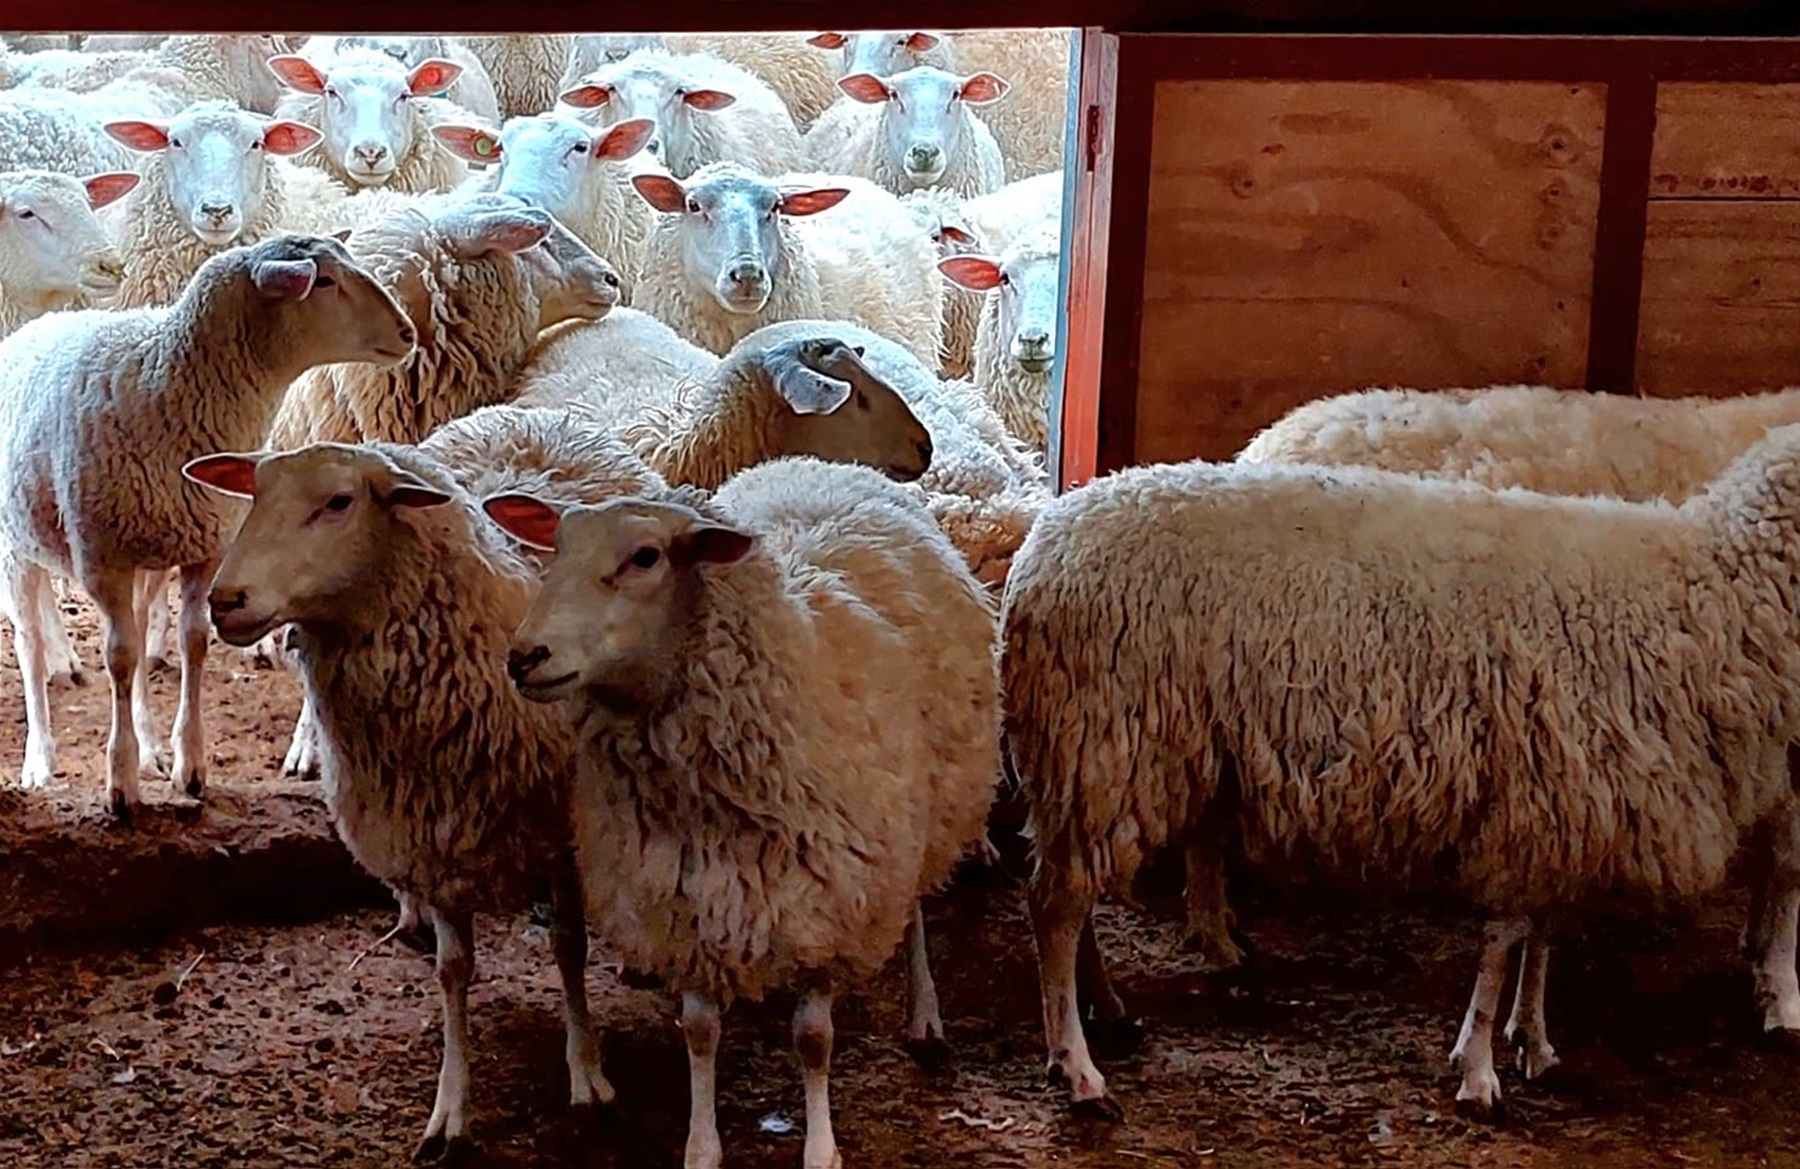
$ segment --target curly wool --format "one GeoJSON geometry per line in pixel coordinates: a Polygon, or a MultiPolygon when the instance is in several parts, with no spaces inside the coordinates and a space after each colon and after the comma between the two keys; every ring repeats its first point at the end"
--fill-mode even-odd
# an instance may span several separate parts
{"type": "Polygon", "coordinates": [[[102,131],[99,122],[78,99],[48,91],[42,93],[0,92],[0,171],[43,170],[74,176],[137,169],[138,159],[102,131]]]}
{"type": "Polygon", "coordinates": [[[441,425],[479,407],[504,401],[538,334],[539,308],[522,263],[512,254],[496,253],[472,260],[458,260],[426,215],[405,208],[353,233],[348,245],[353,256],[399,300],[419,330],[419,345],[408,359],[393,368],[350,362],[318,367],[295,382],[281,406],[270,441],[276,449],[290,449],[316,441],[416,442],[441,425]]]}
{"type": "Polygon", "coordinates": [[[656,970],[679,989],[754,999],[808,971],[859,979],[873,975],[894,952],[914,914],[915,899],[945,881],[953,864],[980,839],[999,769],[992,621],[981,591],[918,505],[873,470],[785,459],[738,475],[699,511],[759,532],[758,545],[742,561],[703,572],[691,652],[670,666],[682,679],[662,705],[629,719],[590,709],[582,717],[574,819],[588,905],[596,926],[633,966],[656,970]]]}
{"type": "Polygon", "coordinates": [[[480,61],[494,85],[500,113],[503,117],[528,116],[549,111],[555,106],[560,92],[559,84],[569,53],[569,36],[548,34],[527,35],[515,34],[496,36],[467,36],[458,38],[461,44],[480,61]]]}
{"type": "Polygon", "coordinates": [[[1522,386],[1436,391],[1380,389],[1328,397],[1302,405],[1258,434],[1237,457],[1239,462],[1370,466],[1438,478],[1467,479],[1493,487],[1519,486],[1545,493],[1679,501],[1701,489],[1770,428],[1800,421],[1800,388],[1753,396],[1657,399],[1522,386]]]}
{"type": "Polygon", "coordinates": [[[806,33],[732,33],[673,35],[666,40],[672,52],[701,53],[713,55],[753,75],[772,89],[784,102],[798,130],[804,132],[841,95],[836,85],[838,72],[831,57],[810,45],[806,33]]]}
{"type": "Polygon", "coordinates": [[[967,75],[983,71],[993,72],[1009,83],[1009,92],[991,105],[983,107],[981,116],[997,141],[1007,176],[1029,176],[1062,169],[1069,88],[1072,83],[1070,30],[1064,29],[978,29],[949,31],[945,36],[953,47],[957,72],[967,75]]]}
{"type": "Polygon", "coordinates": [[[1621,894],[1645,904],[1688,900],[1719,884],[1747,828],[1791,795],[1783,748],[1800,728],[1800,618],[1787,585],[1800,565],[1800,428],[1776,431],[1683,507],[1506,492],[1373,470],[1195,463],[1128,470],[1064,496],[1047,508],[1016,560],[1005,594],[1003,670],[1008,741],[1028,794],[1041,865],[1077,898],[1128,880],[1155,846],[1177,843],[1212,815],[1227,774],[1233,777],[1251,854],[1306,857],[1332,870],[1407,886],[1444,886],[1493,912],[1523,916],[1621,894]]]}
{"type": "Polygon", "coordinates": [[[616,308],[600,321],[576,323],[544,334],[533,349],[526,366],[516,378],[512,401],[519,406],[537,406],[579,411],[584,417],[610,426],[632,419],[646,405],[666,401],[674,386],[685,380],[704,378],[716,365],[720,358],[682,339],[662,321],[638,309],[616,308]]]}
{"type": "MultiPolygon", "coordinates": [[[[910,191],[901,197],[902,202],[932,237],[940,257],[968,252],[983,252],[987,247],[966,215],[966,202],[956,192],[944,187],[930,187],[910,191]],[[953,225],[976,237],[972,242],[958,246],[946,246],[942,234],[945,225],[953,225]]],[[[945,378],[967,378],[972,371],[974,343],[983,301],[982,294],[947,283],[943,291],[941,356],[938,370],[945,378]]]]}

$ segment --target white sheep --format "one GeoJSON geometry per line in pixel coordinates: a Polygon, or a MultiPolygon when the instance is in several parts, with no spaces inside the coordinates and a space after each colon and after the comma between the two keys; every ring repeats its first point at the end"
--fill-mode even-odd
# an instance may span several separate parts
{"type": "Polygon", "coordinates": [[[390,36],[354,35],[313,37],[299,50],[316,64],[322,65],[344,52],[367,49],[382,53],[401,64],[409,71],[433,59],[447,60],[458,67],[458,73],[443,95],[449,103],[475,117],[496,124],[502,119],[495,85],[479,58],[455,37],[435,36],[390,36]]]}
{"type": "Polygon", "coordinates": [[[628,161],[637,156],[655,131],[655,123],[645,118],[624,121],[600,130],[563,114],[549,113],[509,120],[498,135],[480,126],[438,125],[432,132],[454,153],[466,160],[500,163],[493,190],[516,197],[551,214],[615,267],[621,279],[622,298],[628,303],[642,263],[655,214],[631,186],[628,161]]]}
{"type": "Polygon", "coordinates": [[[820,118],[804,140],[810,165],[820,170],[864,177],[899,195],[923,187],[944,186],[966,197],[996,191],[1006,183],[1002,157],[990,131],[974,110],[1000,99],[1010,87],[997,75],[985,72],[963,77],[925,65],[884,78],[868,73],[851,74],[837,83],[846,95],[820,118]]]}
{"type": "Polygon", "coordinates": [[[759,326],[783,320],[840,316],[899,342],[929,366],[936,367],[941,347],[943,281],[934,274],[935,248],[897,198],[870,183],[849,177],[820,175],[759,176],[733,163],[705,167],[684,184],[663,174],[639,174],[631,181],[660,216],[653,230],[634,301],[702,348],[721,354],[759,326]]]}
{"type": "Polygon", "coordinates": [[[507,118],[540,114],[552,109],[562,88],[560,84],[574,37],[554,34],[516,34],[496,36],[467,36],[459,38],[463,46],[480,61],[496,88],[500,114],[507,118]]]}
{"type": "Polygon", "coordinates": [[[16,556],[6,593],[17,600],[15,635],[26,698],[28,731],[22,781],[27,788],[45,784],[55,767],[48,715],[44,637],[30,616],[41,610],[51,571],[76,579],[101,610],[113,700],[107,756],[109,807],[124,817],[138,804],[138,765],[155,760],[155,740],[140,674],[147,592],[137,586],[139,573],[181,569],[184,603],[181,621],[181,696],[175,724],[174,780],[192,796],[203,794],[207,772],[198,694],[207,638],[201,604],[227,521],[201,492],[180,480],[180,465],[223,444],[249,449],[261,444],[281,395],[296,376],[317,363],[342,360],[397,362],[412,349],[414,332],[400,308],[333,240],[289,235],[221,253],[201,266],[176,304],[154,310],[57,312],[38,318],[0,342],[0,538],[16,556]]]}
{"type": "Polygon", "coordinates": [[[640,49],[667,51],[667,45],[663,37],[653,34],[578,34],[573,37],[558,89],[558,95],[578,86],[583,78],[605,64],[621,61],[640,49]]]}
{"type": "Polygon", "coordinates": [[[287,49],[283,38],[268,34],[174,35],[148,51],[78,52],[34,57],[19,84],[88,93],[151,88],[169,92],[175,104],[154,110],[118,110],[114,116],[169,112],[202,99],[228,99],[265,116],[273,113],[282,94],[280,85],[269,73],[264,62],[287,49]]]}
{"type": "Polygon", "coordinates": [[[133,172],[108,172],[81,179],[45,171],[27,170],[0,172],[0,339],[29,320],[54,310],[90,307],[116,294],[124,274],[124,262],[93,212],[132,192],[140,178],[133,172]]]}
{"type": "MultiPolygon", "coordinates": [[[[1771,905],[1758,928],[1757,995],[1765,1029],[1800,1030],[1800,995],[1792,961],[1796,880],[1786,748],[1800,730],[1800,617],[1787,587],[1800,543],[1800,427],[1774,431],[1683,506],[1542,495],[1359,468],[1188,463],[1127,470],[1068,493],[1046,508],[1016,560],[1005,591],[1003,670],[1008,745],[1028,798],[1039,863],[1030,898],[1040,955],[1048,1049],[1079,1105],[1107,1109],[1104,1083],[1081,1036],[1074,981],[1076,943],[1097,894],[1128,881],[1151,851],[1201,833],[1241,835],[1251,861],[1293,859],[1406,888],[1441,887],[1498,917],[1535,916],[1616,895],[1650,905],[1687,901],[1721,884],[1730,858],[1757,827],[1773,827],[1771,905]]],[[[1490,1104],[1497,1094],[1490,1050],[1464,1052],[1483,1067],[1464,1081],[1490,1104]]]]}
{"type": "Polygon", "coordinates": [[[630,419],[645,405],[665,401],[679,384],[706,379],[721,357],[691,344],[662,321],[641,310],[619,308],[597,322],[554,330],[541,337],[514,382],[514,399],[519,405],[579,409],[584,416],[610,426],[630,419]]]}
{"type": "Polygon", "coordinates": [[[733,162],[768,175],[799,168],[804,155],[800,135],[781,97],[751,73],[710,55],[639,50],[620,62],[603,64],[561,94],[560,101],[582,120],[603,126],[638,118],[650,118],[660,127],[650,151],[678,179],[688,178],[710,163],[733,162]]]}
{"type": "Polygon", "coordinates": [[[816,51],[806,34],[792,32],[756,33],[677,34],[667,38],[668,49],[681,54],[706,53],[722,59],[758,77],[782,98],[797,128],[803,132],[840,96],[836,84],[837,74],[829,57],[816,51]]]}
{"type": "Polygon", "coordinates": [[[320,172],[293,167],[283,160],[313,147],[320,139],[319,131],[297,122],[270,119],[237,108],[230,102],[208,100],[192,105],[168,121],[142,119],[107,123],[106,133],[133,150],[149,156],[143,181],[121,205],[120,249],[128,264],[118,303],[127,307],[171,303],[205,260],[230,246],[259,241],[306,224],[300,217],[314,205],[344,198],[342,188],[320,172]]]}
{"type": "Polygon", "coordinates": [[[837,58],[839,77],[860,73],[889,76],[920,65],[929,65],[948,70],[954,67],[953,47],[941,34],[923,30],[867,30],[858,32],[823,31],[808,39],[815,48],[827,51],[826,55],[841,50],[837,58]]]}
{"type": "Polygon", "coordinates": [[[443,1048],[437,1093],[419,1153],[460,1152],[468,1140],[469,1038],[467,995],[474,965],[473,913],[522,906],[546,883],[552,898],[552,948],[562,984],[571,1105],[588,1106],[614,1100],[592,1029],[584,982],[587,948],[579,882],[570,854],[569,795],[572,744],[558,712],[522,701],[505,676],[506,640],[527,609],[535,576],[429,451],[403,446],[318,444],[299,451],[255,457],[223,453],[188,464],[189,477],[228,494],[253,497],[249,513],[219,567],[209,597],[215,628],[229,644],[248,645],[290,624],[308,698],[322,729],[324,794],[339,835],[363,868],[419,905],[435,934],[443,1017],[443,1048]]]}
{"type": "Polygon", "coordinates": [[[965,200],[962,209],[968,228],[990,254],[1000,255],[1018,239],[1047,225],[1060,227],[1064,201],[1064,176],[1060,169],[1010,181],[999,190],[965,200]]]}
{"type": "Polygon", "coordinates": [[[47,90],[28,93],[14,91],[0,92],[0,170],[43,170],[72,176],[132,169],[139,160],[102,130],[102,122],[79,96],[47,90]]]}
{"type": "Polygon", "coordinates": [[[983,592],[921,505],[870,469],[788,458],[738,474],[710,499],[627,498],[561,512],[527,495],[490,496],[487,512],[522,541],[558,552],[508,662],[523,694],[546,704],[570,700],[581,718],[572,811],[587,907],[594,923],[632,966],[655,972],[683,996],[681,1022],[689,1047],[691,1095],[686,1165],[716,1169],[723,1157],[715,1119],[715,1064],[722,1006],[790,985],[801,995],[793,1029],[806,1087],[805,1166],[822,1169],[839,1164],[828,1097],[834,986],[873,977],[906,938],[912,964],[926,960],[919,897],[940,885],[981,836],[999,768],[992,611],[983,592]]]}
{"type": "Polygon", "coordinates": [[[429,59],[410,69],[383,53],[369,48],[346,48],[318,64],[302,54],[271,57],[268,66],[292,90],[278,107],[279,116],[312,126],[323,134],[321,146],[305,158],[350,189],[385,187],[404,192],[444,191],[457,187],[468,175],[462,161],[430,132],[439,121],[467,120],[453,104],[434,102],[458,76],[462,69],[448,60],[429,59]]]}
{"type": "MultiPolygon", "coordinates": [[[[982,253],[984,245],[967,214],[965,199],[943,186],[915,189],[900,198],[902,203],[933,241],[940,260],[956,256],[982,253]]],[[[953,282],[944,289],[940,373],[946,378],[966,378],[972,374],[974,345],[984,297],[981,292],[968,290],[953,282]]]]}
{"type": "Polygon", "coordinates": [[[975,341],[975,383],[1012,432],[1041,452],[1048,449],[1049,423],[1047,414],[1050,377],[1055,361],[1059,321],[1060,231],[1054,224],[1020,237],[1000,256],[964,255],[938,261],[939,268],[950,280],[963,288],[986,293],[975,341]]]}

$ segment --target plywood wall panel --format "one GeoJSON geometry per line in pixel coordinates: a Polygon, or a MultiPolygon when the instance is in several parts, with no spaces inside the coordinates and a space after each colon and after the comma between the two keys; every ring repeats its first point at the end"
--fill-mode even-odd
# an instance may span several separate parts
{"type": "Polygon", "coordinates": [[[1652,198],[1669,197],[1720,199],[1800,198],[1800,85],[1732,83],[1662,83],[1657,90],[1657,124],[1650,185],[1652,198]]]}
{"type": "Polygon", "coordinates": [[[1152,157],[1136,431],[1138,461],[1231,456],[1257,430],[1299,403],[1321,395],[1380,383],[1433,387],[1522,380],[1577,386],[1584,376],[1605,98],[1603,87],[1531,82],[1284,82],[1234,80],[1165,82],[1158,86],[1152,157]]]}

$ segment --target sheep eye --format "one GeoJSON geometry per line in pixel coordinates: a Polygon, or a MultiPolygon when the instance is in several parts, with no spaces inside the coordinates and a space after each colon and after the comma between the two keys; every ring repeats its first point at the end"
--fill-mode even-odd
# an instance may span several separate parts
{"type": "Polygon", "coordinates": [[[690,196],[686,202],[686,208],[689,213],[699,213],[701,209],[699,202],[696,198],[690,196]]]}
{"type": "Polygon", "coordinates": [[[330,498],[325,506],[328,511],[341,512],[347,510],[353,501],[352,496],[348,494],[337,494],[330,498]]]}
{"type": "Polygon", "coordinates": [[[572,148],[573,152],[579,154],[583,154],[588,153],[590,148],[589,143],[582,141],[574,144],[572,148]]]}
{"type": "Polygon", "coordinates": [[[36,213],[28,209],[23,209],[18,212],[18,218],[22,220],[28,220],[36,218],[36,213]]]}
{"type": "Polygon", "coordinates": [[[659,548],[651,546],[645,546],[634,552],[629,561],[632,565],[640,569],[651,569],[659,562],[661,555],[659,548]]]}
{"type": "Polygon", "coordinates": [[[170,147],[176,149],[182,149],[184,145],[180,139],[171,137],[169,140],[170,147]]]}

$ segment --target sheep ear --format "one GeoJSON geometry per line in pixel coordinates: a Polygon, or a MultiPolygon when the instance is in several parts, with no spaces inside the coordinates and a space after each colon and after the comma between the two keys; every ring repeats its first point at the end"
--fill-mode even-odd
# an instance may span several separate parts
{"type": "Polygon", "coordinates": [[[973,75],[963,81],[959,88],[959,97],[966,103],[972,105],[981,105],[993,102],[1004,96],[1010,87],[1007,82],[996,75],[988,72],[981,72],[973,75]]]}
{"type": "Polygon", "coordinates": [[[976,255],[966,255],[940,259],[937,265],[941,273],[958,286],[971,291],[986,291],[1000,285],[1003,276],[999,265],[993,258],[976,255]]]}
{"type": "Polygon", "coordinates": [[[848,43],[848,39],[843,33],[834,31],[824,31],[808,38],[807,44],[825,50],[837,50],[842,48],[848,43]]]}
{"type": "Polygon", "coordinates": [[[554,507],[531,496],[519,493],[509,493],[490,497],[483,501],[483,510],[500,527],[526,546],[554,552],[561,515],[554,507]]]}
{"type": "Polygon", "coordinates": [[[724,91],[713,89],[700,89],[687,92],[682,99],[685,104],[692,108],[712,112],[726,108],[736,102],[736,96],[724,91]]]}
{"type": "Polygon", "coordinates": [[[112,138],[131,149],[141,153],[154,153],[167,149],[170,140],[166,124],[144,120],[122,120],[104,124],[103,130],[112,138]]]}
{"type": "Polygon", "coordinates": [[[408,77],[408,90],[411,95],[417,97],[440,97],[458,78],[463,70],[461,66],[448,60],[433,58],[423,62],[413,69],[408,77]]]}
{"type": "Polygon", "coordinates": [[[90,176],[82,180],[91,210],[98,210],[118,200],[136,188],[141,177],[134,172],[109,172],[90,176]]]}
{"type": "Polygon", "coordinates": [[[780,213],[791,216],[809,216],[829,209],[840,203],[852,193],[848,188],[824,188],[820,189],[781,192],[778,207],[780,213]]]}
{"type": "Polygon", "coordinates": [[[502,157],[503,149],[499,139],[489,130],[477,126],[445,124],[433,126],[430,131],[453,155],[467,162],[487,163],[502,157]]]}
{"type": "Polygon", "coordinates": [[[285,120],[271,123],[265,129],[263,140],[264,147],[269,153],[286,156],[297,155],[317,144],[324,135],[315,128],[298,122],[285,120]]]}
{"type": "Polygon", "coordinates": [[[696,564],[700,563],[729,564],[742,559],[754,545],[754,535],[719,525],[703,525],[691,529],[673,540],[669,548],[670,559],[677,564],[696,564]]]}
{"type": "Polygon", "coordinates": [[[314,95],[322,94],[326,86],[325,78],[311,62],[298,55],[285,54],[268,58],[267,65],[277,78],[291,88],[303,93],[314,95]]]}
{"type": "Polygon", "coordinates": [[[559,101],[576,108],[594,108],[607,104],[610,100],[613,91],[610,86],[588,83],[569,89],[559,95],[559,101]]]}
{"type": "Polygon", "coordinates": [[[936,47],[942,39],[932,33],[921,31],[915,31],[906,39],[905,46],[912,53],[924,53],[936,47]]]}
{"type": "Polygon", "coordinates": [[[837,84],[841,91],[855,100],[868,104],[879,104],[888,101],[893,96],[893,91],[886,81],[867,72],[848,75],[840,79],[837,84]]]}
{"type": "Polygon", "coordinates": [[[231,453],[220,453],[193,459],[183,466],[182,473],[184,477],[195,483],[221,493],[240,498],[253,499],[255,495],[255,476],[260,456],[231,453]]]}
{"type": "Polygon", "coordinates": [[[775,388],[796,415],[820,415],[833,413],[849,399],[852,389],[850,383],[827,375],[806,364],[792,350],[771,355],[770,372],[775,388]]]}
{"type": "Polygon", "coordinates": [[[619,161],[637,154],[648,142],[656,131],[656,123],[653,119],[641,118],[620,122],[603,133],[595,144],[594,158],[612,161],[619,161]]]}
{"type": "Polygon", "coordinates": [[[943,224],[940,229],[943,236],[963,245],[971,245],[975,243],[975,238],[972,233],[962,228],[949,224],[943,224]]]}
{"type": "Polygon", "coordinates": [[[496,253],[515,254],[539,245],[554,229],[554,221],[547,213],[535,208],[520,207],[497,210],[465,210],[448,219],[446,232],[453,253],[460,259],[470,260],[496,253]]]}
{"type": "Polygon", "coordinates": [[[678,181],[666,175],[640,174],[632,177],[633,186],[649,205],[657,211],[670,214],[681,213],[685,207],[685,192],[678,181]]]}
{"type": "Polygon", "coordinates": [[[452,497],[447,493],[429,487],[421,483],[402,481],[393,486],[385,495],[383,502],[390,507],[425,508],[440,506],[450,502],[452,497]]]}
{"type": "Polygon", "coordinates": [[[252,280],[258,290],[271,299],[304,300],[311,292],[317,276],[317,266],[311,259],[299,260],[264,260],[253,263],[251,270],[252,280]]]}
{"type": "Polygon", "coordinates": [[[332,237],[341,243],[347,243],[351,237],[353,229],[349,228],[344,228],[332,233],[332,237]]]}

